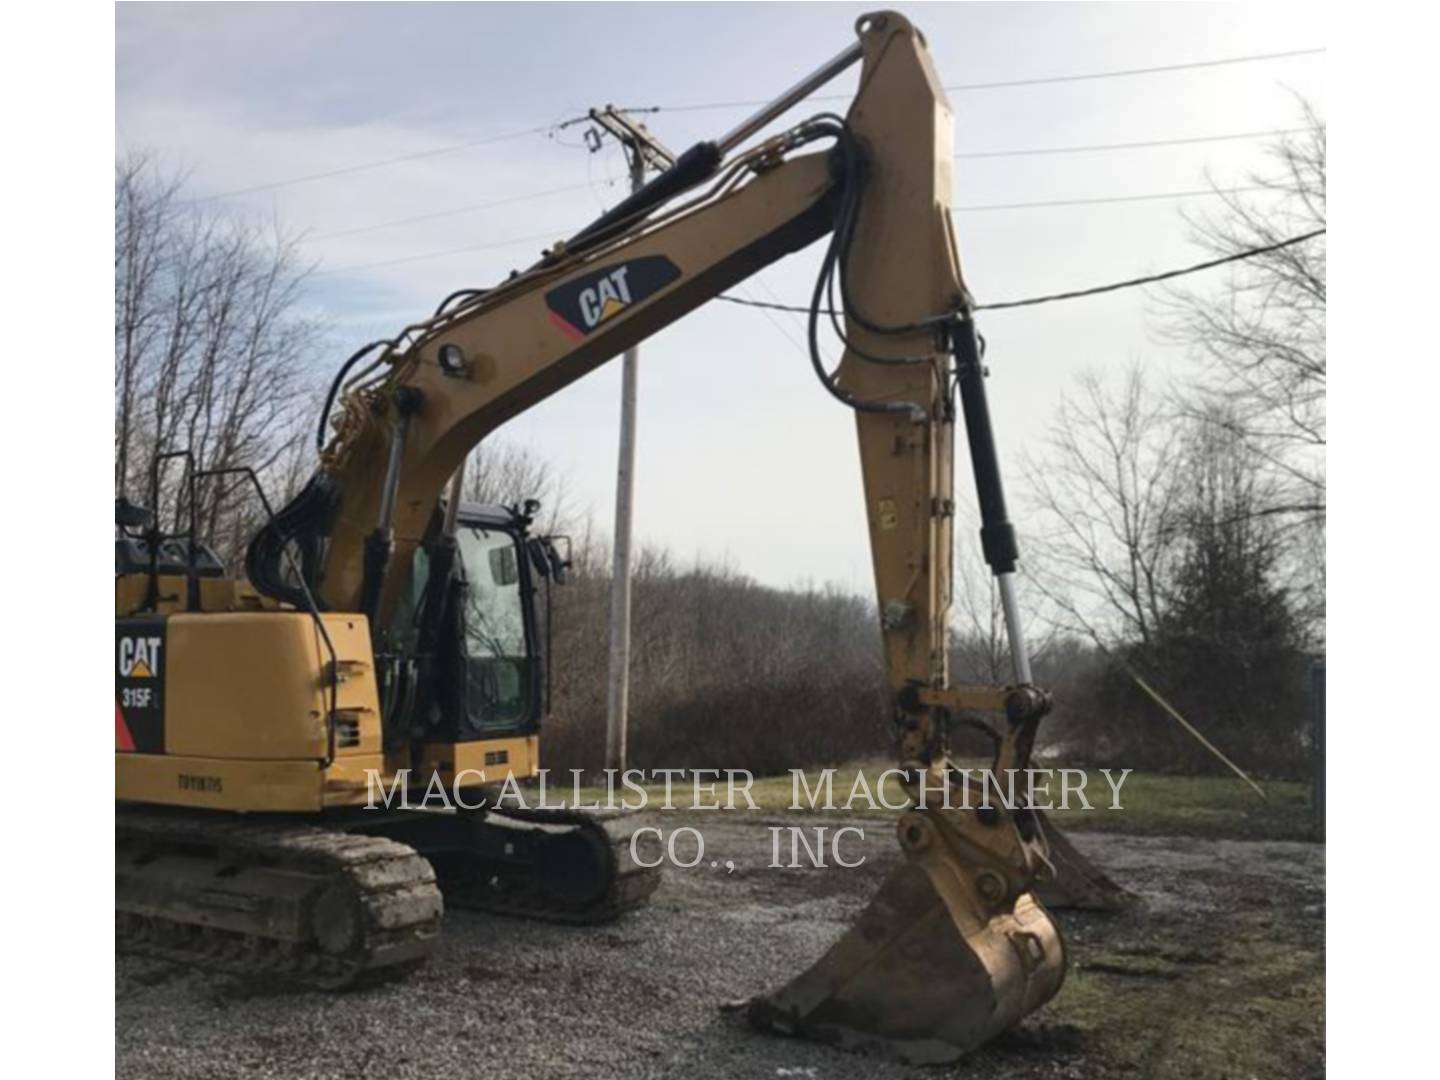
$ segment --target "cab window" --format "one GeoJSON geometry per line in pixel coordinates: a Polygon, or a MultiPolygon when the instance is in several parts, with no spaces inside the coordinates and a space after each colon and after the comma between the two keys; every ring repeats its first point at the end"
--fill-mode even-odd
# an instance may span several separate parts
{"type": "Polygon", "coordinates": [[[462,525],[457,533],[464,584],[464,658],[466,708],[472,723],[482,726],[509,726],[525,721],[531,713],[532,673],[519,549],[512,533],[462,525]]]}

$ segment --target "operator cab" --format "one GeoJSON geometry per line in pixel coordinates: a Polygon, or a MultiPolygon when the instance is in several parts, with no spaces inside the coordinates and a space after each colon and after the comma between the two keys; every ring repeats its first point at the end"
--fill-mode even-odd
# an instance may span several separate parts
{"type": "Polygon", "coordinates": [[[529,535],[533,505],[520,509],[490,504],[462,503],[457,514],[456,547],[435,654],[428,664],[419,657],[425,609],[431,595],[432,556],[424,545],[415,550],[410,578],[396,608],[389,639],[395,653],[417,657],[428,668],[433,688],[427,728],[444,741],[460,742],[534,732],[539,727],[543,704],[542,651],[536,601],[537,578],[554,579],[562,567],[548,539],[529,535]]]}

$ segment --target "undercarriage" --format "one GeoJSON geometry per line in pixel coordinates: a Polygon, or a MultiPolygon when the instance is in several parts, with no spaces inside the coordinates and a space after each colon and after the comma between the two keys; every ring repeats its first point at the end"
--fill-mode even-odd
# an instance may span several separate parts
{"type": "Polygon", "coordinates": [[[268,816],[262,821],[219,813],[120,806],[116,824],[116,946],[203,969],[271,978],[320,989],[338,989],[402,976],[422,964],[438,943],[445,907],[569,923],[605,922],[644,904],[659,882],[658,858],[647,853],[641,866],[631,858],[631,829],[622,818],[605,821],[566,811],[495,812],[359,811],[323,818],[268,816]]]}

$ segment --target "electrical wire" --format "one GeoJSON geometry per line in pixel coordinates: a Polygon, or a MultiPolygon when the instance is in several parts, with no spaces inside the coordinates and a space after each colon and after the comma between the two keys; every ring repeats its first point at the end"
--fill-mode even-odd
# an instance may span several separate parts
{"type": "Polygon", "coordinates": [[[316,276],[347,273],[356,273],[380,268],[480,251],[499,249],[548,240],[553,240],[559,235],[566,235],[576,230],[568,229],[542,232],[495,242],[459,247],[368,263],[313,271],[310,276],[316,276]]]}
{"type": "MultiPolygon", "coordinates": [[[[1011,309],[1085,297],[1156,283],[1256,257],[1296,245],[1325,234],[1326,228],[1320,228],[1275,243],[1163,272],[1087,288],[1017,300],[973,305],[976,311],[1011,309]]],[[[768,310],[807,314],[811,309],[805,306],[768,302],[722,294],[715,299],[738,305],[768,310]]],[[[829,314],[838,315],[843,311],[833,310],[829,314]]]]}
{"type": "MultiPolygon", "coordinates": [[[[1098,152],[1240,140],[1250,138],[1281,137],[1302,133],[1308,129],[1295,128],[1118,143],[1029,148],[954,154],[956,160],[970,160],[1098,152]]],[[[432,221],[563,194],[583,191],[594,187],[590,182],[556,187],[454,208],[305,236],[306,242],[318,242],[368,233],[389,228],[432,221]]],[[[1033,206],[1076,205],[1185,197],[1212,193],[1205,191],[1168,193],[1058,202],[956,207],[957,212],[1027,208],[1033,206]]],[[[619,178],[608,178],[596,182],[612,186],[620,183],[619,178]]]]}
{"type": "Polygon", "coordinates": [[[192,203],[200,203],[220,200],[302,184],[413,161],[421,160],[469,149],[548,133],[560,129],[563,123],[549,124],[392,157],[368,161],[323,171],[192,198],[185,201],[192,203]]]}
{"type": "MultiPolygon", "coordinates": [[[[315,242],[357,235],[399,226],[425,222],[563,194],[586,190],[594,185],[587,183],[566,185],[470,205],[403,218],[393,219],[369,225],[338,230],[304,237],[309,241],[315,242]]],[[[617,181],[605,179],[602,183],[613,185],[617,181]]]]}
{"type": "MultiPolygon", "coordinates": [[[[848,291],[847,266],[863,200],[865,177],[863,158],[842,118],[830,114],[823,114],[798,127],[796,145],[824,138],[835,139],[842,173],[841,204],[809,307],[801,307],[721,294],[718,299],[767,311],[789,311],[808,315],[809,353],[818,378],[831,395],[857,411],[914,411],[916,404],[895,402],[869,403],[853,398],[836,385],[834,373],[826,372],[819,350],[818,321],[821,314],[828,316],[839,340],[859,359],[878,364],[905,364],[925,361],[926,357],[884,357],[865,352],[849,341],[839,318],[843,314],[868,331],[878,335],[902,335],[935,329],[952,316],[948,313],[905,326],[881,326],[868,319],[858,309],[848,291]],[[838,277],[841,305],[835,304],[835,282],[838,277]]],[[[1162,281],[1254,257],[1309,240],[1326,232],[1323,228],[1273,244],[1167,271],[1084,289],[1019,300],[976,305],[974,310],[995,310],[1034,305],[1100,294],[1162,281]]],[[[336,377],[322,414],[317,440],[322,440],[328,412],[346,373],[356,362],[383,343],[397,349],[399,340],[390,343],[374,342],[350,358],[336,377]]],[[[474,250],[532,241],[550,233],[525,238],[347,268],[349,272],[474,250]]],[[[446,297],[437,308],[434,319],[446,316],[451,303],[459,299],[467,307],[488,297],[488,290],[462,288],[446,297]]],[[[722,190],[737,180],[746,160],[734,161],[713,190],[722,190]]],[[[635,222],[617,222],[615,228],[623,232],[635,227],[635,222]]],[[[616,237],[598,235],[594,242],[602,246],[616,237]]],[[[684,206],[669,213],[683,212],[684,206]]]]}
{"type": "MultiPolygon", "coordinates": [[[[1326,53],[1324,46],[1267,53],[1261,53],[1145,67],[973,83],[948,85],[942,88],[948,93],[956,93],[1129,77],[1268,61],[1326,53]]],[[[767,104],[765,100],[743,100],[723,102],[649,106],[626,111],[667,112],[680,112],[757,107],[767,104]]],[[[809,100],[817,101],[846,99],[849,95],[814,95],[809,100]]]]}
{"type": "Polygon", "coordinates": [[[1213,188],[1166,192],[1142,193],[1112,196],[1085,197],[1070,199],[988,204],[964,204],[951,207],[951,213],[967,213],[1128,203],[1179,199],[1197,197],[1211,197],[1267,190],[1262,184],[1224,188],[1213,188]]]}
{"type": "MultiPolygon", "coordinates": [[[[468,287],[455,290],[442,299],[431,318],[410,325],[393,338],[377,340],[361,348],[343,364],[331,383],[317,426],[316,445],[323,452],[329,417],[337,399],[351,404],[357,396],[385,375],[366,381],[371,372],[398,357],[400,365],[414,365],[418,346],[456,318],[473,313],[476,306],[491,302],[527,280],[559,272],[562,262],[541,263],[523,274],[514,274],[502,284],[491,288],[468,287]],[[350,369],[378,349],[378,356],[357,374],[349,376],[350,369]]],[[[622,241],[644,227],[658,225],[703,203],[723,196],[749,173],[759,149],[742,154],[724,168],[707,191],[651,217],[655,208],[644,209],[614,223],[579,244],[561,248],[565,256],[594,255],[622,241]]],[[[803,124],[794,132],[793,145],[799,146],[824,136],[824,132],[803,124]]],[[[477,247],[493,247],[532,241],[537,236],[477,247]]],[[[390,262],[404,262],[436,256],[420,255],[390,262]]],[[[678,195],[692,191],[702,180],[674,194],[678,195]]]]}
{"type": "MultiPolygon", "coordinates": [[[[1115,196],[1000,204],[962,204],[951,207],[952,213],[972,213],[1087,205],[1115,204],[1199,197],[1210,197],[1266,190],[1263,184],[1216,189],[1212,188],[1187,191],[1130,194],[1115,196]]],[[[353,273],[462,254],[498,249],[551,239],[558,235],[569,235],[575,229],[564,229],[526,235],[506,240],[439,250],[362,264],[314,270],[311,276],[353,273]]],[[[795,307],[789,310],[803,311],[808,309],[795,307]]]]}
{"type": "Polygon", "coordinates": [[[977,310],[999,310],[1030,306],[1091,296],[1155,283],[1250,259],[1296,245],[1325,234],[1326,229],[1322,227],[1275,243],[1163,272],[1098,286],[1018,300],[978,305],[977,310]]]}
{"type": "Polygon", "coordinates": [[[1259,138],[1281,137],[1305,133],[1306,128],[1283,128],[1248,132],[1183,137],[1161,138],[1126,142],[1012,149],[955,153],[953,157],[958,160],[1000,159],[1021,157],[1119,151],[1149,148],[1199,144],[1259,138]]]}
{"type": "MultiPolygon", "coordinates": [[[[210,202],[312,182],[527,137],[557,132],[590,118],[587,114],[557,122],[396,156],[357,163],[337,168],[186,199],[190,203],[210,202]]],[[[1146,67],[944,86],[945,91],[954,93],[1127,77],[1276,60],[1325,53],[1322,47],[1252,54],[1146,67]]],[[[657,105],[626,108],[627,112],[679,112],[756,107],[769,103],[759,100],[672,105],[657,105]]],[[[809,100],[843,100],[847,95],[817,95],[809,100]]]]}

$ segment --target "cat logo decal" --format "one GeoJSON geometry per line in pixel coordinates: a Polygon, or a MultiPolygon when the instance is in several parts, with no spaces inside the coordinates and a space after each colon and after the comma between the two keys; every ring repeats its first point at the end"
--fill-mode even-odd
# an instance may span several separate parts
{"type": "Polygon", "coordinates": [[[550,291],[545,298],[551,322],[574,342],[584,340],[590,333],[627,310],[634,304],[644,301],[681,277],[680,269],[665,256],[644,256],[591,271],[550,291]]]}

